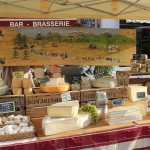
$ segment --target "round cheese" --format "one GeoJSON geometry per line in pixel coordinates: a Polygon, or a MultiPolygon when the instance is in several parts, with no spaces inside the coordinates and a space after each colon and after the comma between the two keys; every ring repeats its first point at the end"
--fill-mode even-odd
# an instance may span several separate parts
{"type": "Polygon", "coordinates": [[[40,86],[40,90],[43,92],[52,93],[65,92],[69,90],[70,89],[70,85],[67,83],[63,84],[62,84],[54,86],[49,86],[42,84],[40,86]]]}
{"type": "Polygon", "coordinates": [[[0,88],[0,95],[5,95],[8,91],[8,86],[6,85],[2,86],[0,88]]]}

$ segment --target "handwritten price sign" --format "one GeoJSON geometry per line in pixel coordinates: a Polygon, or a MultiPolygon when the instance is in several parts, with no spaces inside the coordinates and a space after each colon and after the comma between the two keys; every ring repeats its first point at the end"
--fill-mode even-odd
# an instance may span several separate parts
{"type": "Polygon", "coordinates": [[[71,100],[71,96],[69,92],[61,94],[61,98],[63,102],[65,102],[71,100]]]}
{"type": "Polygon", "coordinates": [[[17,72],[13,72],[13,78],[24,78],[24,72],[22,71],[15,71],[17,72]]]}

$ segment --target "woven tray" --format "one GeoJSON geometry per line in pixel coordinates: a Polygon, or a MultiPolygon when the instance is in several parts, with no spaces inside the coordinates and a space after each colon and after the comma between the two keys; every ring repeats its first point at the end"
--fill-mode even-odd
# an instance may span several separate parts
{"type": "Polygon", "coordinates": [[[14,140],[24,139],[29,138],[34,138],[35,134],[35,131],[30,132],[21,133],[13,134],[8,134],[0,135],[0,141],[14,140]]]}

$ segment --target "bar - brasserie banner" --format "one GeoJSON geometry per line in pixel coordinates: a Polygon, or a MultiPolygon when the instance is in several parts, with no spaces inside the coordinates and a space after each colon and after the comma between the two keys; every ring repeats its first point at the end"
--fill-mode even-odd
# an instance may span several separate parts
{"type": "Polygon", "coordinates": [[[4,66],[39,65],[61,64],[66,65],[74,65],[72,64],[79,65],[77,64],[84,65],[103,65],[101,66],[108,65],[123,65],[127,66],[130,65],[133,54],[135,54],[136,50],[135,45],[135,30],[129,29],[108,29],[77,27],[67,27],[63,28],[59,27],[17,27],[0,27],[0,65],[4,66]]]}

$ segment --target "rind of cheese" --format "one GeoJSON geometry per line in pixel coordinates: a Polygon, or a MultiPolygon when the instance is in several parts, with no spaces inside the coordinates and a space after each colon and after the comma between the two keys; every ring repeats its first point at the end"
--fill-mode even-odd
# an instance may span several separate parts
{"type": "Polygon", "coordinates": [[[142,100],[146,98],[147,96],[147,86],[128,86],[128,96],[129,100],[134,101],[142,100]]]}
{"type": "Polygon", "coordinates": [[[48,107],[47,108],[47,115],[51,117],[76,117],[78,115],[79,107],[79,101],[66,101],[68,102],[63,102],[54,104],[48,107]]]}
{"type": "Polygon", "coordinates": [[[11,84],[12,88],[22,88],[23,86],[23,80],[21,79],[12,79],[12,86],[11,84]]]}
{"type": "Polygon", "coordinates": [[[136,106],[128,106],[126,107],[122,106],[118,106],[120,107],[115,107],[111,109],[109,109],[108,116],[109,118],[116,117],[120,117],[127,116],[135,114],[136,115],[137,114],[141,114],[141,112],[140,107],[136,106]]]}
{"type": "Polygon", "coordinates": [[[40,89],[42,92],[53,93],[65,92],[69,90],[70,89],[70,85],[67,83],[64,84],[55,86],[47,86],[43,84],[40,84],[40,89]]]}
{"type": "Polygon", "coordinates": [[[130,106],[136,106],[140,107],[141,113],[143,116],[147,116],[146,115],[148,111],[148,98],[144,99],[146,100],[142,100],[133,102],[129,100],[126,100],[126,98],[123,102],[123,106],[125,107],[130,106]]]}
{"type": "Polygon", "coordinates": [[[0,87],[0,95],[5,95],[8,91],[8,86],[6,85],[4,85],[0,87]]]}
{"type": "Polygon", "coordinates": [[[115,83],[112,81],[108,81],[101,79],[94,80],[96,79],[92,80],[91,79],[91,83],[92,87],[97,87],[101,88],[99,87],[104,88],[114,88],[115,87],[115,83]]]}
{"type": "Polygon", "coordinates": [[[0,87],[4,85],[4,80],[0,79],[0,87]]]}

